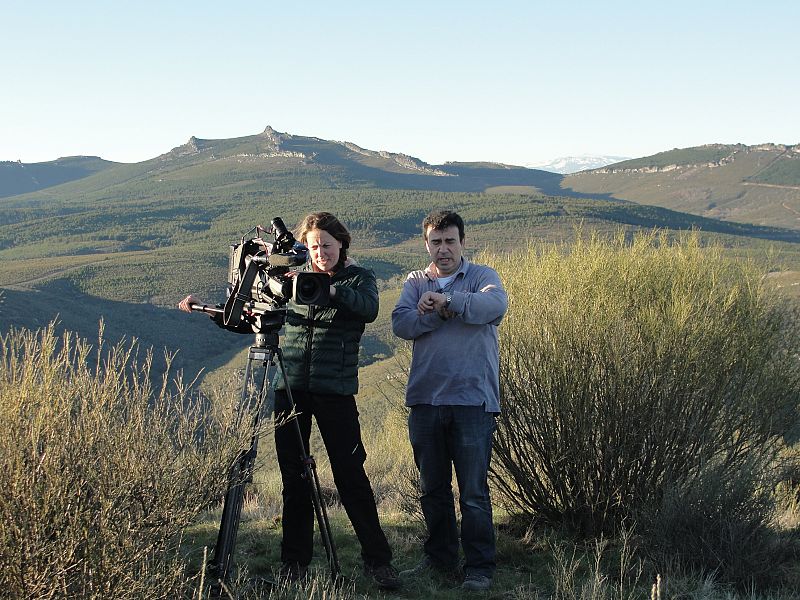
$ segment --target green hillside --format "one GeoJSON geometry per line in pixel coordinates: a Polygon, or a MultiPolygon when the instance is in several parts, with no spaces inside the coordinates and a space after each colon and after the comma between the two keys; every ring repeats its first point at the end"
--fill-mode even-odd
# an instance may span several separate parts
{"type": "MultiPolygon", "coordinates": [[[[433,166],[403,154],[366,150],[348,142],[336,142],[276,132],[268,126],[261,134],[224,140],[203,140],[192,137],[187,143],[153,159],[135,164],[120,164],[89,177],[27,195],[14,202],[6,201],[6,208],[59,206],[63,210],[77,196],[102,203],[109,200],[125,201],[148,196],[179,196],[188,202],[197,196],[213,195],[222,199],[245,199],[248,194],[279,193],[297,189],[316,190],[366,188],[480,192],[497,185],[525,185],[543,191],[557,189],[560,176],[547,172],[490,163],[470,164],[451,163],[439,166],[433,166]]],[[[0,172],[0,189],[11,186],[0,172]]]]}
{"type": "Polygon", "coordinates": [[[729,222],[747,223],[800,230],[800,147],[765,144],[760,146],[714,145],[670,151],[631,161],[627,161],[599,169],[566,176],[561,183],[564,193],[594,194],[616,199],[656,206],[729,222]]]}
{"type": "MultiPolygon", "coordinates": [[[[62,327],[94,339],[101,318],[109,340],[137,337],[143,346],[177,353],[176,365],[191,374],[226,363],[248,342],[243,337],[215,328],[204,315],[184,315],[174,307],[189,291],[211,302],[224,300],[229,246],[254,226],[279,215],[291,226],[311,210],[328,210],[337,214],[350,228],[354,238],[351,254],[361,263],[375,270],[383,291],[391,297],[408,271],[427,264],[419,225],[425,214],[438,207],[458,210],[468,223],[467,242],[469,254],[487,248],[502,251],[539,239],[559,242],[574,237],[576,227],[608,233],[657,228],[672,230],[698,229],[743,254],[754,253],[778,264],[767,248],[780,248],[782,264],[797,264],[800,230],[785,223],[766,226],[694,214],[615,199],[609,191],[562,190],[562,175],[492,163],[454,163],[432,166],[402,154],[366,150],[350,143],[287,135],[268,128],[261,134],[226,140],[193,139],[156,158],[136,164],[116,164],[78,179],[0,201],[0,334],[13,326],[39,327],[57,318],[62,327]]],[[[365,338],[363,363],[367,364],[391,354],[387,309],[365,338]]],[[[725,177],[708,183],[713,193],[726,189],[725,177]]]]}
{"type": "Polygon", "coordinates": [[[800,186],[800,151],[786,152],[780,155],[763,169],[753,176],[749,178],[751,182],[785,186],[800,186]]]}
{"type": "Polygon", "coordinates": [[[713,144],[705,146],[670,150],[650,156],[615,163],[610,168],[614,170],[649,168],[663,168],[671,165],[682,166],[696,165],[707,163],[718,163],[732,154],[745,148],[743,145],[734,145],[713,144]]]}

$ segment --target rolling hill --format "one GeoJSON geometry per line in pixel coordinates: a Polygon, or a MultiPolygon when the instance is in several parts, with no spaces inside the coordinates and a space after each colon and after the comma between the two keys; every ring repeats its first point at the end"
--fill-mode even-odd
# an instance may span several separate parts
{"type": "MultiPolygon", "coordinates": [[[[699,229],[738,252],[770,256],[767,249],[778,247],[791,264],[800,263],[800,229],[784,217],[762,226],[743,219],[720,219],[666,206],[668,196],[655,197],[649,204],[621,199],[617,189],[597,190],[587,183],[603,177],[633,176],[613,169],[571,176],[493,163],[448,163],[433,166],[401,153],[367,150],[354,144],[280,133],[268,126],[260,135],[211,141],[195,138],[153,159],[133,164],[95,162],[91,174],[87,162],[81,176],[61,181],[53,174],[38,179],[53,185],[0,198],[0,334],[13,326],[39,328],[57,317],[61,327],[95,339],[101,317],[109,341],[136,337],[143,347],[179,351],[174,365],[190,374],[222,364],[248,341],[214,327],[202,315],[185,315],[174,308],[178,300],[190,291],[210,301],[224,299],[229,245],[257,224],[265,224],[278,215],[290,225],[312,210],[331,210],[350,226],[354,238],[352,256],[375,270],[387,299],[392,297],[406,272],[427,263],[418,224],[434,208],[455,208],[468,222],[468,247],[472,252],[487,248],[504,251],[534,240],[562,241],[572,238],[579,227],[607,233],[657,227],[669,230],[699,229]]],[[[364,363],[389,355],[393,343],[384,319],[370,328],[364,344],[364,363]]],[[[735,180],[723,164],[704,175],[712,194],[725,194],[735,180]]],[[[689,167],[663,171],[664,182],[683,182],[689,167]]],[[[13,179],[0,170],[0,190],[13,190],[13,179]]],[[[757,182],[758,172],[746,171],[753,189],[776,189],[757,182]]],[[[762,170],[761,176],[783,181],[784,171],[776,166],[774,171],[762,170]]],[[[62,168],[54,162],[37,164],[44,170],[62,168]]],[[[623,169],[646,167],[621,163],[623,169]]],[[[759,152],[740,153],[750,159],[759,152]]]]}
{"type": "Polygon", "coordinates": [[[84,178],[118,164],[95,157],[87,157],[80,156],[62,158],[49,162],[25,164],[20,162],[0,161],[0,198],[36,191],[68,182],[84,178]]]}
{"type": "Polygon", "coordinates": [[[566,176],[561,183],[564,193],[594,194],[649,205],[657,206],[719,220],[788,228],[800,231],[800,145],[791,146],[768,144],[754,146],[714,144],[695,148],[677,149],[647,157],[617,163],[603,168],[566,176]]]}
{"type": "MultiPolygon", "coordinates": [[[[277,132],[269,126],[261,134],[223,140],[205,140],[192,137],[186,143],[150,160],[132,164],[117,164],[97,171],[93,177],[55,180],[59,162],[76,162],[78,157],[46,163],[19,166],[20,170],[51,171],[52,186],[41,185],[31,192],[46,189],[53,200],[65,199],[79,193],[84,195],[117,190],[127,193],[157,193],[183,183],[228,195],[255,189],[277,190],[300,187],[306,189],[369,188],[477,192],[496,185],[512,185],[556,189],[560,176],[548,172],[492,163],[450,163],[435,167],[405,154],[367,150],[349,142],[338,142],[277,132]],[[70,180],[74,185],[51,187],[70,180]]],[[[0,171],[0,197],[23,193],[12,177],[0,171]]],[[[24,201],[30,201],[38,196],[28,194],[24,201]]]]}

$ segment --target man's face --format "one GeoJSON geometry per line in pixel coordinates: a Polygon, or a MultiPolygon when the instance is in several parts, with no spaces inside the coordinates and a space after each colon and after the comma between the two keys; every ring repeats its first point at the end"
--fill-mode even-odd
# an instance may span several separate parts
{"type": "Polygon", "coordinates": [[[437,230],[430,226],[428,228],[426,238],[426,248],[437,270],[438,276],[447,276],[456,272],[460,266],[464,246],[459,237],[458,227],[453,225],[441,230],[437,230]]]}

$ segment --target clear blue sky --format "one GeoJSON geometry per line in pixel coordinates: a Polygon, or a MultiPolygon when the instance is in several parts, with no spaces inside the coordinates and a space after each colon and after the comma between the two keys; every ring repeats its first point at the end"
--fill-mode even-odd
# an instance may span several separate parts
{"type": "Polygon", "coordinates": [[[797,0],[630,2],[547,1],[314,1],[141,1],[133,2],[6,0],[0,8],[0,160],[44,161],[70,155],[95,155],[121,162],[145,161],[187,141],[189,137],[225,138],[256,134],[269,124],[279,131],[357,143],[364,148],[408,153],[430,163],[477,160],[527,164],[567,155],[602,154],[638,157],[673,148],[713,143],[800,143],[800,4],[797,0]]]}

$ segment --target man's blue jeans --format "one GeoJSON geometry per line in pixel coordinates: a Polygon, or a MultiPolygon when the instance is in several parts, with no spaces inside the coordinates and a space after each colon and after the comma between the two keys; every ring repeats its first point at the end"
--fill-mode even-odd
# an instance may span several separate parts
{"type": "Polygon", "coordinates": [[[452,487],[452,471],[454,466],[459,489],[461,516],[461,543],[465,557],[464,571],[468,575],[483,575],[491,578],[495,570],[495,536],[487,478],[493,433],[496,427],[495,414],[485,412],[484,406],[446,406],[416,405],[411,407],[409,418],[409,435],[416,464],[420,472],[421,504],[429,535],[423,549],[434,565],[446,569],[457,567],[459,540],[452,487]]]}

